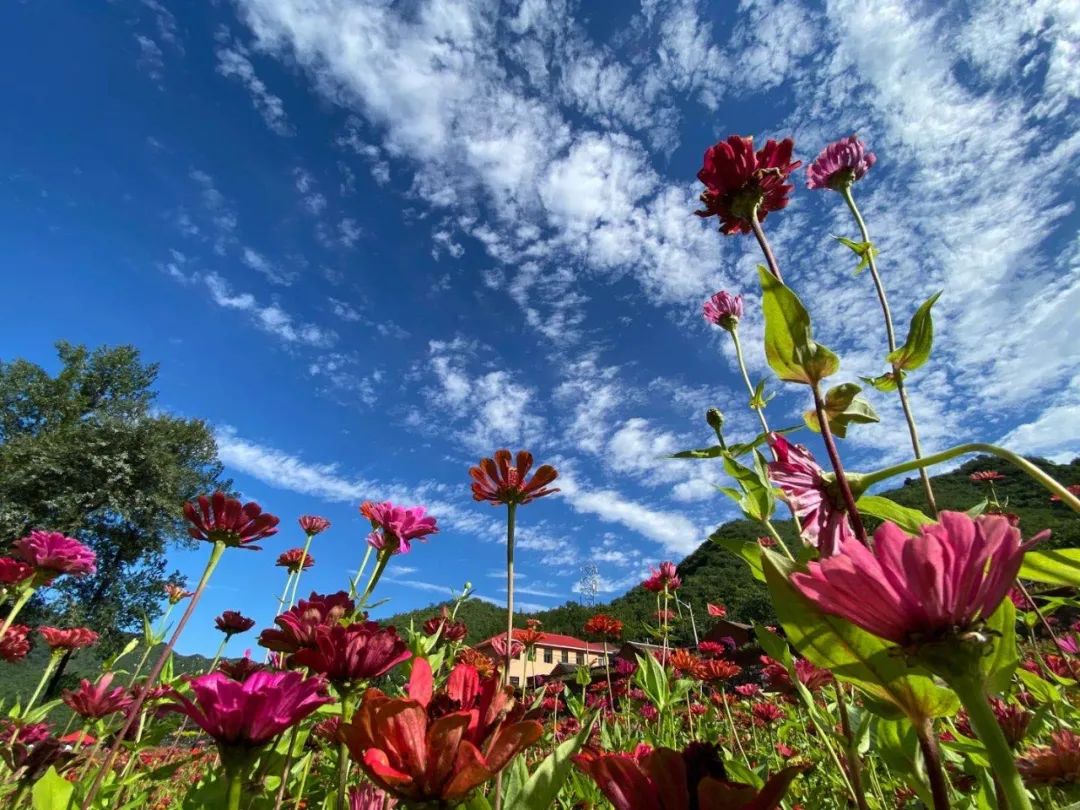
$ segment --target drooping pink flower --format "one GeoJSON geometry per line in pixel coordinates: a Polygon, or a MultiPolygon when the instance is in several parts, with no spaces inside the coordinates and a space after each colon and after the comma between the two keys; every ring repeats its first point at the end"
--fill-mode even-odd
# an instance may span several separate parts
{"type": "Polygon", "coordinates": [[[732,295],[725,291],[719,291],[703,304],[703,315],[705,320],[730,331],[735,329],[743,314],[743,301],[741,295],[732,295]]]}
{"type": "Polygon", "coordinates": [[[514,466],[510,464],[512,456],[508,449],[496,450],[493,458],[482,458],[478,465],[470,468],[469,473],[473,481],[471,486],[474,500],[488,502],[494,505],[507,504],[525,504],[558,491],[547,486],[559,476],[552,465],[541,465],[530,480],[528,475],[533,463],[533,457],[530,452],[522,450],[517,453],[514,466]]]}
{"type": "Polygon", "coordinates": [[[226,610],[214,620],[216,628],[230,638],[234,635],[239,634],[251,629],[256,622],[252,619],[244,616],[237,611],[231,610],[226,610]]]}
{"type": "Polygon", "coordinates": [[[786,182],[791,172],[800,167],[801,161],[791,161],[794,142],[790,137],[779,142],[771,139],[755,153],[752,138],[733,135],[706,150],[702,168],[696,177],[707,187],[699,197],[705,208],[694,213],[702,217],[717,216],[721,222],[720,231],[725,234],[751,233],[750,219],[756,213],[758,221],[764,221],[769,212],[780,210],[787,206],[793,186],[786,182]]]}
{"type": "Polygon", "coordinates": [[[383,503],[364,502],[360,509],[361,513],[372,522],[372,531],[368,537],[368,543],[377,550],[389,549],[391,553],[408,553],[411,547],[410,541],[416,539],[424,540],[427,536],[438,532],[435,518],[427,514],[423,506],[406,507],[395,505],[388,501],[383,503]]]}
{"type": "Polygon", "coordinates": [[[313,556],[309,553],[305,553],[303,548],[294,548],[281,553],[278,557],[275,565],[281,567],[286,567],[290,573],[295,573],[299,571],[301,567],[305,570],[313,566],[315,561],[313,556]]]}
{"type": "Polygon", "coordinates": [[[1019,531],[1000,516],[984,516],[974,519],[963,513],[944,511],[939,515],[940,523],[923,527],[919,537],[911,537],[894,524],[886,522],[875,532],[873,552],[853,538],[844,540],[836,556],[810,563],[808,572],[792,574],[792,585],[824,611],[845,619],[879,637],[905,647],[938,640],[972,628],[989,618],[1005,597],[1016,579],[1025,551],[1042,536],[1022,544],[1019,531]]]}
{"type": "Polygon", "coordinates": [[[79,715],[87,719],[99,719],[115,713],[124,711],[133,703],[133,698],[129,691],[121,685],[110,689],[115,673],[107,672],[95,684],[86,679],[82,679],[77,690],[62,690],[62,701],[79,715]]]}
{"type": "Polygon", "coordinates": [[[173,583],[168,583],[163,586],[168,600],[171,605],[177,604],[184,599],[194,595],[194,591],[188,591],[181,585],[173,583]]]}
{"type": "Polygon", "coordinates": [[[812,189],[830,189],[840,191],[862,178],[876,162],[876,155],[866,150],[865,145],[855,134],[828,144],[807,169],[807,188],[812,189]]]}
{"type": "Polygon", "coordinates": [[[62,629],[53,627],[43,626],[38,628],[40,634],[44,639],[49,647],[54,650],[75,650],[90,646],[98,640],[100,634],[88,628],[78,628],[62,629]]]}
{"type": "Polygon", "coordinates": [[[9,663],[13,663],[24,659],[31,649],[31,642],[29,636],[31,630],[29,626],[18,624],[11,624],[0,637],[0,658],[9,663]]]}
{"type": "Polygon", "coordinates": [[[0,587],[20,584],[33,577],[35,568],[24,561],[8,557],[0,557],[0,587]]]}
{"type": "Polygon", "coordinates": [[[250,544],[256,541],[276,534],[279,518],[263,511],[257,503],[251,502],[242,505],[239,500],[228,497],[223,492],[217,492],[209,497],[203,495],[198,497],[196,502],[184,503],[184,515],[191,525],[188,530],[190,537],[214,543],[221,542],[228,546],[256,550],[261,548],[250,544]]]}
{"type": "Polygon", "coordinates": [[[329,528],[331,524],[329,520],[321,516],[309,515],[304,515],[298,519],[299,524],[302,529],[307,535],[312,536],[318,535],[329,528]]]}
{"type": "Polygon", "coordinates": [[[268,744],[284,731],[306,718],[321,706],[334,701],[325,691],[325,682],[320,678],[306,678],[298,672],[254,672],[244,681],[237,681],[217,671],[190,680],[191,699],[174,690],[172,696],[175,702],[164,705],[161,709],[185,714],[216,741],[224,757],[229,749],[258,748],[268,744]]]}
{"type": "Polygon", "coordinates": [[[332,683],[338,686],[345,686],[384,675],[397,665],[410,657],[408,646],[398,635],[394,628],[384,628],[374,622],[363,622],[346,626],[339,624],[317,627],[315,634],[315,646],[299,650],[293,656],[292,663],[297,666],[305,666],[312,672],[321,674],[332,683]]]}
{"type": "Polygon", "coordinates": [[[262,631],[257,643],[270,650],[291,655],[304,648],[312,648],[316,646],[316,632],[319,627],[336,625],[344,616],[353,612],[356,605],[346,592],[341,591],[330,595],[322,595],[312,592],[307,600],[302,599],[292,608],[273,619],[278,628],[269,628],[262,631]]]}
{"type": "Polygon", "coordinates": [[[783,497],[799,518],[803,539],[809,544],[818,548],[822,558],[831,556],[842,542],[855,538],[848,516],[830,489],[831,482],[806,448],[791,443],[781,434],[771,433],[768,442],[776,454],[776,460],[768,464],[768,478],[782,490],[783,497]]]}
{"type": "Polygon", "coordinates": [[[12,552],[14,557],[36,568],[36,581],[42,584],[47,584],[60,575],[65,574],[76,576],[83,576],[96,573],[96,556],[93,550],[74,538],[68,537],[59,532],[35,530],[28,536],[15,542],[12,552]]]}
{"type": "MultiPolygon", "coordinates": [[[[504,661],[507,657],[507,643],[505,634],[499,634],[491,639],[491,645],[493,650],[497,655],[500,661],[504,661]]],[[[525,647],[524,643],[516,638],[511,641],[509,658],[516,659],[521,655],[525,647]]]]}
{"type": "Polygon", "coordinates": [[[677,590],[681,585],[681,578],[677,575],[677,565],[670,561],[661,563],[658,569],[650,569],[650,576],[641,585],[651,592],[662,592],[666,589],[670,592],[677,590]]]}

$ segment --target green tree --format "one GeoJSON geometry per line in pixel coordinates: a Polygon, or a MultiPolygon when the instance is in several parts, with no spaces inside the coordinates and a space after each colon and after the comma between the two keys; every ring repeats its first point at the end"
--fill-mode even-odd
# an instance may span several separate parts
{"type": "Polygon", "coordinates": [[[157,365],[144,363],[132,346],[104,347],[93,350],[60,342],[57,347],[62,369],[54,376],[29,361],[0,362],[0,548],[36,528],[60,531],[88,543],[97,553],[98,574],[82,579],[62,577],[33,604],[33,619],[65,626],[86,625],[101,633],[101,653],[113,650],[141,628],[143,614],[152,619],[161,611],[163,583],[181,579],[177,573],[166,575],[165,553],[170,544],[188,544],[182,513],[183,502],[204,491],[230,486],[224,481],[212,431],[204,421],[173,417],[154,408],[157,365]]]}

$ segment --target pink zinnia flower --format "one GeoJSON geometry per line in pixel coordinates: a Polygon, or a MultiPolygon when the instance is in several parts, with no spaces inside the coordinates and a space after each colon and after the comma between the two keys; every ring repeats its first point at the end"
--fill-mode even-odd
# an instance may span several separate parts
{"type": "Polygon", "coordinates": [[[321,516],[309,515],[304,515],[298,519],[299,524],[302,529],[307,535],[312,536],[318,535],[329,528],[331,524],[329,520],[321,516]]]}
{"type": "MultiPolygon", "coordinates": [[[[501,634],[492,638],[490,642],[493,650],[498,656],[501,661],[507,659],[507,643],[505,634],[501,634]]],[[[515,638],[511,641],[509,658],[513,659],[518,658],[522,653],[525,647],[524,643],[515,638]]]]}
{"type": "Polygon", "coordinates": [[[482,458],[478,465],[470,468],[469,473],[473,480],[471,487],[474,500],[488,502],[494,505],[507,504],[525,504],[558,491],[547,486],[559,476],[552,465],[541,465],[530,480],[528,475],[533,463],[533,454],[523,450],[517,453],[514,465],[509,464],[513,457],[508,449],[497,450],[492,458],[482,458]]]}
{"type": "Polygon", "coordinates": [[[1017,762],[1017,767],[1025,783],[1032,786],[1049,785],[1074,785],[1080,783],[1080,734],[1065,729],[1050,733],[1050,746],[1035,746],[1026,750],[1017,762]]]}
{"type": "Polygon", "coordinates": [[[827,145],[807,169],[807,188],[812,189],[825,189],[842,190],[863,177],[876,161],[876,154],[867,151],[865,145],[854,134],[827,145]]]}
{"type": "Polygon", "coordinates": [[[982,516],[973,520],[964,513],[945,511],[940,514],[940,523],[924,527],[919,537],[911,537],[894,524],[886,522],[875,532],[873,552],[852,537],[843,541],[837,555],[809,564],[809,572],[792,574],[792,585],[824,611],[845,619],[879,637],[904,647],[937,640],[969,630],[988,619],[1005,597],[1016,579],[1025,551],[1043,535],[1022,544],[1020,532],[999,516],[982,516]]]}
{"type": "Polygon", "coordinates": [[[672,562],[662,562],[657,570],[650,568],[651,576],[641,584],[645,589],[654,592],[662,592],[666,589],[670,592],[678,589],[681,585],[681,579],[677,573],[677,565],[672,562]]]}
{"type": "Polygon", "coordinates": [[[258,504],[253,502],[241,504],[239,500],[228,497],[223,492],[217,492],[209,497],[203,495],[198,497],[196,502],[184,503],[184,515],[192,525],[188,530],[190,537],[215,543],[222,542],[228,546],[260,551],[258,546],[251,545],[254,541],[277,534],[278,517],[264,512],[258,504]]]}
{"type": "Polygon", "coordinates": [[[800,520],[804,540],[811,545],[817,547],[822,557],[830,557],[842,542],[855,538],[848,516],[830,491],[830,481],[807,449],[801,445],[793,445],[781,434],[774,433],[769,435],[769,443],[775,452],[777,460],[768,464],[769,479],[781,489],[784,499],[791,507],[800,520]]]}
{"type": "Polygon", "coordinates": [[[383,628],[373,621],[347,625],[335,624],[317,628],[315,635],[315,646],[303,649],[294,654],[292,662],[295,666],[305,666],[312,672],[321,674],[336,685],[347,685],[384,675],[397,665],[410,657],[408,646],[398,635],[394,628],[383,628]]]}
{"type": "Polygon", "coordinates": [[[96,572],[96,555],[91,549],[76,539],[66,536],[59,532],[35,530],[28,536],[16,541],[13,547],[13,556],[37,568],[37,577],[41,584],[47,584],[61,574],[70,574],[74,576],[82,576],[92,574],[96,572]]]}
{"type": "Polygon", "coordinates": [[[62,629],[53,627],[43,626],[37,629],[50,648],[54,650],[74,650],[90,646],[96,642],[99,637],[98,633],[88,628],[78,628],[62,629]]]}
{"type": "Polygon", "coordinates": [[[8,557],[0,557],[0,586],[18,585],[34,576],[34,567],[23,561],[8,557]]]}
{"type": "Polygon", "coordinates": [[[727,614],[727,608],[722,604],[707,603],[707,612],[709,616],[724,618],[727,614]]]}
{"type": "Polygon", "coordinates": [[[721,291],[716,293],[703,304],[703,315],[706,320],[729,331],[734,330],[743,314],[743,301],[741,295],[732,295],[725,291],[721,291]]]}
{"type": "Polygon", "coordinates": [[[260,645],[272,651],[284,653],[291,655],[304,648],[312,648],[316,646],[316,633],[319,627],[336,625],[345,616],[353,612],[355,604],[346,592],[341,591],[330,595],[322,595],[312,592],[308,600],[301,599],[294,607],[273,619],[278,628],[269,628],[261,632],[258,641],[260,645]]]}
{"type": "Polygon", "coordinates": [[[991,482],[1005,479],[1005,475],[997,471],[989,470],[982,471],[977,471],[970,474],[969,479],[974,482],[991,482]]]}
{"type": "Polygon", "coordinates": [[[224,757],[230,749],[249,749],[261,747],[271,742],[285,730],[297,724],[324,704],[333,702],[333,698],[325,693],[325,682],[319,678],[306,678],[298,672],[263,672],[256,672],[241,682],[216,671],[190,680],[193,700],[174,690],[172,696],[176,702],[164,705],[163,710],[185,714],[215,740],[224,757]]]}
{"type": "Polygon", "coordinates": [[[125,711],[134,701],[128,690],[121,686],[110,689],[115,673],[107,672],[95,684],[86,679],[82,679],[77,690],[63,690],[62,695],[63,702],[79,715],[88,719],[99,719],[115,713],[125,711]]]}
{"type": "Polygon", "coordinates": [[[31,644],[29,637],[31,630],[29,626],[18,624],[11,624],[0,637],[0,659],[12,663],[22,660],[30,652],[31,644]]]}
{"type": "Polygon", "coordinates": [[[315,561],[312,555],[304,552],[303,548],[292,548],[280,554],[277,559],[275,565],[281,567],[286,567],[290,573],[295,573],[299,571],[301,567],[305,570],[313,566],[315,561]]]}
{"type": "Polygon", "coordinates": [[[756,154],[753,148],[753,138],[733,135],[706,150],[702,168],[696,177],[707,187],[700,196],[705,208],[694,213],[702,217],[717,216],[721,221],[720,231],[725,234],[751,233],[750,219],[756,211],[757,221],[764,221],[769,212],[780,210],[787,206],[793,185],[786,183],[790,173],[801,165],[801,161],[791,161],[794,142],[790,137],[779,142],[771,139],[756,154]]]}
{"type": "Polygon", "coordinates": [[[256,622],[252,619],[244,616],[237,611],[231,610],[227,610],[215,619],[215,624],[218,630],[224,633],[230,638],[234,635],[239,634],[251,629],[256,622]]]}
{"type": "Polygon", "coordinates": [[[410,540],[421,539],[438,532],[435,518],[426,514],[425,508],[421,506],[407,507],[395,505],[390,502],[378,503],[365,502],[360,509],[362,514],[371,521],[373,530],[368,537],[368,543],[377,550],[390,549],[391,553],[408,553],[411,547],[410,540]]]}

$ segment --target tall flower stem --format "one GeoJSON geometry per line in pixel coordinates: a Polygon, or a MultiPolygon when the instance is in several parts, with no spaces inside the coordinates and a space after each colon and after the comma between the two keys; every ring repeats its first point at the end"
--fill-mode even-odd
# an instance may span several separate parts
{"type": "Polygon", "coordinates": [[[859,479],[860,486],[864,489],[886,479],[908,472],[948,461],[961,455],[983,453],[994,455],[1012,463],[1038,482],[1076,512],[1080,512],[1080,498],[1074,495],[1064,486],[1023,457],[1006,449],[985,443],[966,443],[922,458],[885,468],[874,472],[861,475],[859,479]]]}
{"type": "Polygon", "coordinates": [[[855,533],[859,540],[864,544],[868,544],[868,537],[856,505],[855,499],[843,467],[829,424],[819,386],[816,382],[811,387],[818,421],[824,443],[836,476],[836,481],[839,488],[855,533]]]}
{"type": "MultiPolygon", "coordinates": [[[[294,572],[290,571],[287,577],[286,582],[281,595],[277,602],[276,611],[276,615],[279,615],[286,610],[286,601],[289,595],[290,589],[298,572],[294,572]]],[[[290,598],[287,606],[291,607],[293,603],[290,598]]],[[[292,594],[295,598],[295,589],[292,594]]]]}
{"type": "Polygon", "coordinates": [[[199,602],[208,582],[226,547],[223,541],[214,542],[208,562],[196,589],[172,636],[153,667],[144,684],[144,688],[140,690],[128,710],[125,721],[96,776],[81,806],[82,810],[90,810],[107,774],[111,769],[125,738],[138,717],[148,693],[156,683],[181,634],[199,602]]]}
{"type": "Polygon", "coordinates": [[[504,665],[503,680],[504,685],[509,682],[509,673],[510,665],[513,659],[512,654],[514,602],[514,552],[516,511],[517,503],[508,503],[507,508],[507,622],[506,653],[504,665]]]}
{"type": "MultiPolygon", "coordinates": [[[[868,250],[865,255],[883,314],[890,353],[895,351],[897,347],[892,315],[883,284],[876,263],[873,250],[868,250]]],[[[902,370],[894,365],[893,372],[897,392],[907,424],[913,450],[916,460],[923,456],[918,431],[905,388],[902,370]]],[[[841,188],[841,193],[858,226],[864,243],[870,245],[870,239],[867,227],[852,195],[850,185],[841,188]]],[[[919,470],[923,488],[932,517],[936,517],[937,507],[928,472],[925,468],[919,470]]]]}
{"type": "Polygon", "coordinates": [[[216,668],[230,639],[230,635],[226,634],[222,641],[221,641],[214,657],[206,673],[212,673],[216,668]]]}
{"type": "MultiPolygon", "coordinates": [[[[348,810],[348,795],[347,784],[349,764],[348,748],[344,742],[339,742],[338,749],[337,776],[337,787],[336,806],[337,810],[348,810]]],[[[353,713],[352,696],[347,692],[341,692],[342,706],[341,712],[342,726],[350,722],[353,713]]]]}
{"type": "Polygon", "coordinates": [[[228,780],[226,810],[240,810],[242,794],[243,794],[244,778],[243,769],[235,766],[225,768],[227,782],[228,780]]]}
{"type": "Polygon", "coordinates": [[[923,757],[934,806],[934,810],[947,810],[950,806],[948,785],[942,765],[939,745],[933,731],[933,721],[928,718],[923,721],[914,723],[915,730],[921,752],[923,757]]]}
{"type": "Polygon", "coordinates": [[[385,569],[393,553],[390,549],[386,549],[379,552],[377,556],[376,564],[362,594],[359,599],[357,605],[357,612],[359,612],[366,604],[385,569]]]}
{"type": "MultiPolygon", "coordinates": [[[[147,641],[146,648],[143,653],[138,664],[132,672],[128,685],[129,690],[134,687],[140,674],[153,649],[157,636],[155,635],[147,641]]],[[[170,601],[160,621],[160,631],[162,638],[167,627],[168,620],[176,604],[170,601]]]]}
{"type": "Polygon", "coordinates": [[[314,535],[312,534],[307,534],[305,544],[303,547],[298,570],[293,578],[292,591],[289,600],[287,609],[291,609],[295,603],[299,582],[304,569],[304,565],[307,559],[310,546],[314,535]]]}
{"type": "Polygon", "coordinates": [[[949,684],[967,711],[970,723],[985,748],[992,772],[1008,804],[1008,810],[1032,810],[1032,806],[1020,776],[1015,766],[1012,752],[985,695],[982,683],[978,679],[967,677],[947,679],[949,684]]]}
{"type": "Polygon", "coordinates": [[[12,607],[11,610],[0,626],[0,639],[4,636],[18,614],[34,594],[35,588],[28,586],[18,597],[12,607]]]}
{"type": "Polygon", "coordinates": [[[55,649],[51,651],[49,659],[36,687],[26,705],[22,710],[22,716],[24,719],[35,705],[47,681],[52,674],[64,652],[62,649],[55,649]]]}
{"type": "Polygon", "coordinates": [[[755,207],[750,216],[749,223],[761,249],[765,257],[770,273],[779,281],[783,282],[779,267],[771,246],[766,237],[757,216],[757,207],[755,207]]]}
{"type": "Polygon", "coordinates": [[[373,551],[373,547],[369,544],[366,549],[365,554],[355,576],[351,582],[349,594],[350,598],[355,598],[358,593],[358,584],[363,574],[366,569],[373,551]]]}
{"type": "Polygon", "coordinates": [[[859,810],[869,810],[866,802],[862,771],[858,751],[858,745],[852,730],[847,704],[847,697],[843,689],[838,681],[833,681],[837,700],[837,707],[841,723],[841,730],[845,739],[845,753],[846,769],[849,775],[852,792],[859,810]]]}

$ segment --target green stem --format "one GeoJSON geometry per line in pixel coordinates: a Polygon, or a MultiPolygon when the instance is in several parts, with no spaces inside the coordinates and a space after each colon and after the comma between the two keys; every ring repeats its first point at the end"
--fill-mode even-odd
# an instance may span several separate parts
{"type": "Polygon", "coordinates": [[[948,461],[961,455],[983,453],[994,455],[1012,463],[1033,478],[1049,491],[1059,497],[1061,501],[1074,511],[1080,512],[1080,500],[1064,486],[1023,457],[1008,450],[987,443],[967,443],[915,460],[885,468],[874,472],[861,475],[859,479],[860,488],[865,489],[876,483],[901,474],[948,461]]]}
{"type": "Polygon", "coordinates": [[[368,544],[362,561],[351,583],[349,592],[350,598],[355,598],[358,592],[357,590],[359,581],[363,573],[366,569],[373,551],[373,547],[368,544]]]}
{"type": "Polygon", "coordinates": [[[228,784],[227,793],[227,810],[240,810],[241,800],[243,792],[244,778],[241,768],[232,768],[227,771],[228,784]]]}
{"type": "Polygon", "coordinates": [[[214,672],[230,639],[230,635],[226,634],[222,641],[221,641],[214,657],[207,671],[208,674],[214,672]]]}
{"type": "Polygon", "coordinates": [[[50,652],[50,657],[34,692],[25,706],[22,711],[22,717],[24,720],[36,703],[46,683],[51,676],[64,652],[62,649],[55,649],[50,652]]]}
{"type": "Polygon", "coordinates": [[[757,216],[757,206],[751,213],[749,223],[763,253],[770,272],[777,280],[783,283],[783,281],[777,261],[763,230],[757,216]]]}
{"type": "Polygon", "coordinates": [[[927,718],[921,722],[913,722],[913,724],[923,758],[930,787],[934,810],[946,810],[950,807],[948,785],[947,779],[943,770],[939,746],[934,732],[932,719],[927,718]]]}
{"type": "MultiPolygon", "coordinates": [[[[289,596],[289,592],[297,572],[290,571],[287,576],[286,582],[276,608],[276,615],[279,615],[286,610],[286,603],[289,596]]],[[[292,601],[289,599],[289,607],[292,607],[292,601]]]]}
{"type": "MultiPolygon", "coordinates": [[[[347,781],[350,761],[348,754],[348,748],[344,742],[340,742],[338,746],[337,781],[337,791],[336,804],[337,810],[346,810],[348,806],[348,800],[347,781]]],[[[342,709],[341,714],[343,726],[351,720],[353,707],[351,697],[348,693],[342,693],[342,709]]]]}
{"type": "MultiPolygon", "coordinates": [[[[892,316],[883,284],[876,263],[872,248],[866,254],[870,272],[884,317],[889,353],[895,352],[897,347],[892,316]]],[[[917,428],[904,385],[902,369],[894,365],[893,370],[898,395],[908,428],[914,454],[916,459],[922,458],[922,450],[917,428]]],[[[869,245],[871,242],[867,227],[851,193],[851,186],[841,188],[842,195],[857,223],[864,243],[869,245]]],[[[928,472],[924,469],[919,469],[924,491],[932,517],[936,517],[937,507],[928,472]]]]}
{"type": "Polygon", "coordinates": [[[18,614],[30,599],[35,592],[35,588],[31,586],[27,586],[24,591],[20,594],[7,616],[0,627],[0,639],[4,636],[18,614]]]}
{"type": "Polygon", "coordinates": [[[796,559],[773,525],[770,520],[763,520],[763,524],[777,544],[791,561],[796,559]]]}
{"type": "Polygon", "coordinates": [[[846,696],[839,682],[834,680],[834,685],[842,731],[845,741],[845,759],[853,793],[859,810],[869,810],[866,802],[861,765],[858,750],[858,744],[854,737],[846,701],[846,696]]]}
{"type": "Polygon", "coordinates": [[[393,553],[388,549],[381,550],[377,557],[377,561],[363,593],[358,601],[355,615],[358,615],[366,604],[383,573],[393,553]]]}
{"type": "Polygon", "coordinates": [[[968,713],[969,722],[985,748],[992,772],[1001,788],[1008,805],[1008,810],[1032,810],[1032,806],[1015,765],[1012,752],[984,693],[983,685],[975,678],[953,678],[948,681],[968,713]]]}
{"type": "Polygon", "coordinates": [[[837,483],[856,536],[864,545],[868,544],[868,538],[857,507],[856,502],[845,473],[828,421],[819,385],[815,382],[811,388],[820,430],[831,464],[834,470],[837,483]]]}
{"type": "Polygon", "coordinates": [[[513,659],[512,652],[514,600],[514,554],[516,515],[517,504],[512,502],[507,505],[507,623],[506,652],[504,665],[503,684],[509,683],[509,672],[511,663],[513,659]]]}
{"type": "Polygon", "coordinates": [[[292,592],[289,599],[288,608],[292,608],[295,603],[299,582],[304,569],[304,564],[307,559],[309,549],[314,535],[308,533],[302,552],[299,567],[293,579],[292,588],[292,592]]]}

